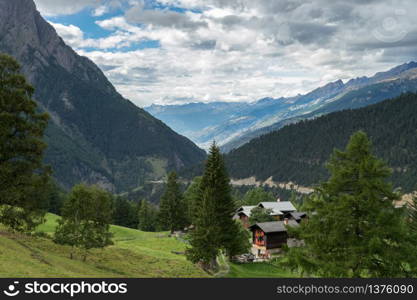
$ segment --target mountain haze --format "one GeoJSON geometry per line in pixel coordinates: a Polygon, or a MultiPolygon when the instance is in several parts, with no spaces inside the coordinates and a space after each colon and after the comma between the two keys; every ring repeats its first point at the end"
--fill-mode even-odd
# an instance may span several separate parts
{"type": "Polygon", "coordinates": [[[49,146],[46,152],[46,162],[53,167],[54,175],[61,184],[67,187],[79,182],[98,184],[110,190],[118,192],[134,188],[149,180],[160,179],[168,169],[176,169],[196,163],[204,159],[205,153],[188,139],[176,133],[163,123],[121,96],[96,65],[86,57],[81,57],[65,44],[50,24],[44,20],[36,9],[33,0],[0,0],[0,51],[15,57],[21,63],[23,72],[36,89],[34,96],[41,109],[47,111],[51,116],[50,124],[46,132],[46,139],[49,146]]]}

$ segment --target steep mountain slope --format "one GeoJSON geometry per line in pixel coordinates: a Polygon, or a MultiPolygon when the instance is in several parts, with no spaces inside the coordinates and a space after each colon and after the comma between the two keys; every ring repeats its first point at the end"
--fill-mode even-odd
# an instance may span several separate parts
{"type": "Polygon", "coordinates": [[[286,126],[279,130],[254,139],[243,146],[230,152],[226,157],[226,163],[231,176],[235,178],[247,178],[253,176],[260,180],[265,180],[270,177],[276,182],[293,182],[305,186],[311,186],[327,178],[328,174],[324,166],[334,148],[344,149],[351,134],[359,130],[363,130],[371,137],[376,155],[384,159],[393,170],[392,180],[397,187],[401,187],[406,191],[413,191],[417,186],[417,94],[405,94],[397,98],[362,108],[331,113],[312,120],[306,120],[286,126]]]}
{"type": "Polygon", "coordinates": [[[46,155],[46,162],[52,165],[55,176],[59,182],[68,187],[78,182],[97,183],[111,190],[119,192],[141,185],[147,180],[161,178],[167,169],[178,169],[204,159],[205,153],[186,138],[177,134],[163,123],[121,96],[93,62],[76,54],[56,33],[53,27],[43,19],[37,11],[33,0],[0,0],[0,51],[14,56],[22,65],[22,70],[36,89],[35,97],[42,109],[50,113],[52,119],[46,133],[46,138],[49,145],[46,155]]]}
{"type": "Polygon", "coordinates": [[[253,138],[280,128],[284,125],[308,118],[319,116],[323,114],[347,108],[354,108],[366,106],[389,98],[397,96],[406,91],[416,91],[417,87],[415,83],[417,68],[417,63],[411,62],[394,68],[388,71],[378,73],[371,77],[362,77],[351,80],[345,83],[339,80],[318,88],[306,94],[288,98],[265,98],[253,103],[227,103],[193,104],[162,106],[152,106],[145,109],[194,141],[199,145],[206,148],[213,140],[217,141],[223,152],[227,152],[244,144],[253,138]]]}

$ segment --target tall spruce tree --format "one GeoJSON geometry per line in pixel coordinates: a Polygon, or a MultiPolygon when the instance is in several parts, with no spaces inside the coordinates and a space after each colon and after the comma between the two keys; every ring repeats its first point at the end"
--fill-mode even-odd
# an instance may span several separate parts
{"type": "Polygon", "coordinates": [[[157,215],[158,213],[156,207],[150,203],[145,199],[142,199],[139,206],[138,219],[139,223],[138,224],[138,229],[145,231],[152,232],[156,231],[156,230],[158,226],[157,221],[157,215]]]}
{"type": "Polygon", "coordinates": [[[139,208],[137,203],[130,201],[123,197],[117,197],[114,202],[113,217],[113,221],[115,225],[123,226],[125,227],[137,229],[138,227],[138,212],[139,208]]]}
{"type": "Polygon", "coordinates": [[[405,225],[403,210],[394,208],[393,200],[399,198],[393,191],[391,184],[387,183],[386,179],[390,176],[391,172],[384,162],[372,155],[371,144],[364,132],[360,131],[352,136],[344,152],[335,150],[327,166],[331,174],[330,179],[319,187],[304,207],[310,210],[310,218],[297,229],[289,232],[305,241],[305,247],[291,248],[288,254],[289,264],[294,267],[310,274],[334,277],[384,277],[407,276],[410,270],[409,259],[412,247],[409,247],[407,229],[405,225]]]}
{"type": "Polygon", "coordinates": [[[177,181],[177,176],[175,172],[171,172],[168,176],[168,179],[165,191],[161,198],[160,207],[159,217],[160,223],[163,228],[172,232],[183,229],[186,224],[186,216],[187,214],[182,193],[181,192],[180,187],[177,181]]]}
{"type": "Polygon", "coordinates": [[[13,58],[0,53],[0,222],[18,231],[32,231],[43,219],[45,202],[47,197],[47,186],[50,170],[43,163],[43,152],[47,145],[41,140],[48,121],[48,114],[40,113],[35,102],[32,98],[34,89],[20,73],[20,66],[13,58]]]}
{"type": "Polygon", "coordinates": [[[187,215],[187,223],[192,224],[194,224],[194,221],[196,217],[196,213],[199,199],[199,194],[201,181],[202,177],[198,176],[200,177],[195,177],[190,185],[187,189],[184,194],[184,199],[187,215]]]}
{"type": "Polygon", "coordinates": [[[187,249],[187,258],[195,263],[201,263],[205,269],[212,270],[217,268],[216,258],[222,250],[230,257],[248,251],[248,239],[247,232],[242,230],[239,223],[235,222],[232,218],[236,208],[235,204],[231,196],[230,180],[227,174],[222,156],[218,147],[213,143],[206,163],[204,175],[201,180],[198,199],[195,204],[196,210],[194,224],[195,228],[190,235],[190,242],[191,248],[187,249]]]}

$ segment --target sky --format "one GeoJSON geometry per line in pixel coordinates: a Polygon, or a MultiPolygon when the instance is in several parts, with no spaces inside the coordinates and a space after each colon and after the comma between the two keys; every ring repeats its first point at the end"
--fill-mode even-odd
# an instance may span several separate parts
{"type": "Polygon", "coordinates": [[[266,97],[278,98],[305,93],[317,87],[339,79],[345,80],[361,76],[370,76],[377,72],[417,59],[417,24],[414,13],[417,9],[417,2],[413,0],[310,0],[83,0],[35,0],[38,10],[55,28],[58,33],[76,52],[93,60],[102,70],[122,95],[141,107],[153,104],[179,104],[192,102],[241,101],[254,101],[266,97]]]}

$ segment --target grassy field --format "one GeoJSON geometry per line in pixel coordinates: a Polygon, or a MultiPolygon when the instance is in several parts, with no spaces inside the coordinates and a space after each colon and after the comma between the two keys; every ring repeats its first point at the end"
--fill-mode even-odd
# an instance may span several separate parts
{"type": "MultiPolygon", "coordinates": [[[[186,246],[182,241],[169,237],[167,232],[152,233],[116,226],[111,226],[111,231],[114,235],[113,239],[114,245],[101,250],[96,249],[92,251],[84,262],[81,253],[76,253],[74,259],[70,259],[71,247],[58,245],[48,238],[28,236],[9,232],[4,228],[0,226],[0,277],[115,277],[209,277],[209,275],[191,263],[181,254],[174,254],[184,252],[186,246]]],[[[223,256],[221,263],[222,269],[216,277],[251,278],[298,277],[295,274],[283,270],[272,263],[257,263],[245,264],[227,263],[223,256]]],[[[59,217],[48,213],[46,222],[37,228],[37,232],[42,232],[52,236],[58,221],[59,217]]]]}
{"type": "Polygon", "coordinates": [[[239,264],[237,263],[230,263],[230,270],[227,277],[236,278],[291,278],[298,277],[298,275],[291,272],[283,269],[270,262],[258,262],[256,263],[239,264]]]}
{"type": "MultiPolygon", "coordinates": [[[[111,230],[114,234],[114,245],[102,250],[92,250],[85,263],[80,255],[76,255],[74,259],[70,260],[70,247],[53,244],[51,239],[9,233],[5,229],[0,227],[0,277],[207,277],[208,275],[190,262],[186,260],[185,256],[172,253],[172,251],[181,252],[185,251],[185,243],[169,237],[167,233],[150,233],[112,225],[111,230]]],[[[46,223],[38,227],[38,232],[53,233],[57,221],[59,217],[54,215],[48,214],[46,223]]]]}

